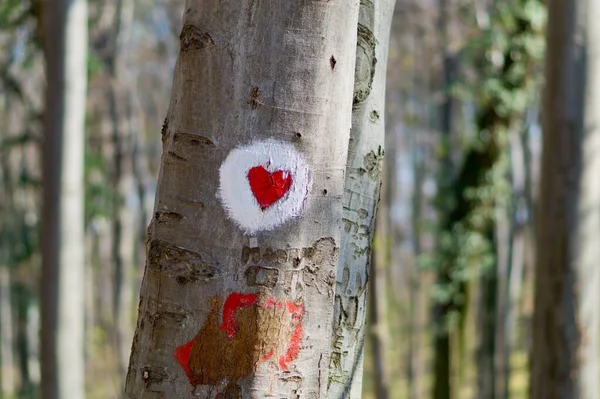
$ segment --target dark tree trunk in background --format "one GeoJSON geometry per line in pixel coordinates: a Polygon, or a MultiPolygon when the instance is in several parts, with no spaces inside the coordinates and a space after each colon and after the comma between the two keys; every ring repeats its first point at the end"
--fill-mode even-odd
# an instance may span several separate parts
{"type": "Polygon", "coordinates": [[[543,124],[544,129],[541,183],[537,232],[537,261],[535,275],[535,309],[533,323],[533,343],[531,385],[533,399],[552,399],[567,398],[590,399],[597,398],[600,391],[600,270],[597,263],[600,258],[600,191],[598,181],[600,174],[600,158],[597,153],[600,143],[600,27],[598,21],[600,2],[592,0],[563,1],[550,0],[547,39],[546,86],[544,95],[543,124]]]}
{"type": "MultiPolygon", "coordinates": [[[[453,108],[454,100],[451,92],[456,73],[456,56],[449,50],[451,41],[449,27],[450,17],[449,6],[449,0],[441,0],[440,5],[438,24],[440,34],[443,71],[442,89],[443,97],[439,110],[441,141],[444,151],[442,156],[440,173],[443,184],[447,184],[453,177],[453,170],[451,148],[453,125],[453,108]]],[[[451,337],[450,331],[445,327],[447,317],[452,308],[447,304],[436,304],[434,309],[433,316],[435,327],[434,337],[433,398],[438,399],[450,399],[452,394],[451,380],[452,362],[450,343],[451,337]]],[[[450,264],[441,265],[438,281],[439,284],[446,284],[450,282],[449,272],[450,264]]]]}
{"type": "MultiPolygon", "coordinates": [[[[511,131],[520,127],[519,123],[524,118],[526,111],[523,103],[512,99],[527,99],[531,97],[535,55],[527,46],[529,40],[533,40],[539,29],[536,19],[528,11],[527,7],[539,6],[538,1],[516,0],[508,5],[510,13],[501,14],[498,9],[490,29],[502,29],[502,33],[514,38],[509,44],[500,47],[502,56],[500,61],[492,62],[487,55],[481,57],[480,76],[495,84],[482,84],[477,96],[478,106],[475,118],[476,134],[466,151],[456,175],[451,177],[450,184],[443,188],[441,200],[449,206],[443,219],[443,240],[440,246],[442,261],[438,274],[438,283],[451,295],[438,305],[435,314],[444,325],[450,315],[455,322],[458,349],[450,348],[449,336],[445,325],[436,338],[436,352],[434,386],[435,399],[446,398],[458,392],[456,387],[450,386],[450,379],[455,380],[450,368],[457,363],[451,356],[463,346],[466,316],[468,311],[469,283],[475,277],[479,282],[479,305],[477,330],[480,335],[477,359],[478,397],[493,399],[497,392],[495,387],[497,374],[501,375],[504,384],[503,370],[496,370],[495,362],[498,285],[498,269],[497,229],[495,217],[499,205],[504,207],[507,178],[506,160],[508,138],[511,131]]],[[[507,262],[505,253],[500,261],[507,262]]]]}
{"type": "Polygon", "coordinates": [[[113,189],[111,239],[111,258],[114,268],[113,294],[114,340],[120,374],[125,376],[133,335],[133,328],[131,315],[133,300],[133,276],[135,269],[135,257],[138,229],[137,216],[140,212],[130,208],[128,199],[136,193],[133,183],[133,156],[127,156],[133,153],[134,136],[141,133],[130,130],[131,108],[128,104],[129,100],[130,82],[126,81],[126,66],[124,62],[127,38],[131,35],[131,29],[134,7],[132,0],[117,0],[114,24],[112,49],[108,61],[109,84],[108,95],[113,160],[111,174],[111,181],[113,189]]]}

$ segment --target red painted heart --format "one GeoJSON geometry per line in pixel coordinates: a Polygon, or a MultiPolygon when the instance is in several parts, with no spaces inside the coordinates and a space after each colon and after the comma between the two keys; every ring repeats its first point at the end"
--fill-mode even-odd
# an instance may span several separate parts
{"type": "Polygon", "coordinates": [[[283,197],[288,191],[292,183],[292,176],[288,171],[278,170],[274,172],[269,172],[262,166],[257,166],[249,169],[247,176],[250,186],[252,192],[261,208],[264,210],[283,197]]]}

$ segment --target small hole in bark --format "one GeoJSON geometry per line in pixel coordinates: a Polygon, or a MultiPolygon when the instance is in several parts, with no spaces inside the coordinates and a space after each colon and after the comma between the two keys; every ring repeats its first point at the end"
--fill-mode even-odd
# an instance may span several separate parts
{"type": "Polygon", "coordinates": [[[299,138],[303,137],[302,136],[301,133],[296,133],[296,137],[299,138]]]}
{"type": "Polygon", "coordinates": [[[333,71],[335,67],[337,62],[334,56],[332,55],[330,59],[331,70],[332,69],[333,71]]]}
{"type": "Polygon", "coordinates": [[[326,195],[328,193],[327,189],[324,189],[323,191],[323,195],[326,195]]]}

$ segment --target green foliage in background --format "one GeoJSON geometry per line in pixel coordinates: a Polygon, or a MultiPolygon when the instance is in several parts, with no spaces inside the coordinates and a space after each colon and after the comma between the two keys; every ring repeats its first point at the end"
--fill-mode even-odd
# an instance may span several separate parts
{"type": "Polygon", "coordinates": [[[0,45],[4,50],[0,57],[0,112],[9,122],[13,117],[13,123],[5,125],[0,133],[0,208],[0,212],[3,216],[0,222],[0,266],[16,267],[31,258],[37,252],[39,223],[37,215],[37,195],[41,187],[40,178],[34,174],[34,167],[27,160],[24,154],[30,148],[39,144],[39,131],[42,115],[39,105],[30,96],[27,90],[27,83],[22,78],[23,74],[34,73],[35,60],[40,58],[37,24],[39,1],[0,0],[0,45]]]}
{"type": "MultiPolygon", "coordinates": [[[[508,152],[508,134],[511,129],[524,130],[526,111],[535,106],[541,75],[540,66],[544,51],[544,40],[545,6],[539,0],[519,0],[499,4],[493,14],[489,27],[468,43],[461,53],[464,63],[475,66],[478,78],[476,82],[461,83],[457,91],[464,101],[473,102],[476,107],[474,134],[469,136],[460,152],[465,154],[455,176],[441,174],[436,205],[440,215],[437,252],[423,263],[427,268],[434,268],[445,275],[434,288],[433,296],[437,303],[449,306],[447,320],[457,321],[461,319],[467,303],[466,283],[485,274],[495,273],[496,261],[494,239],[494,222],[496,215],[496,204],[500,201],[510,202],[512,190],[507,174],[510,163],[508,152]],[[470,93],[469,99],[465,93],[470,93]]],[[[455,325],[446,323],[444,327],[451,330],[455,325]]]]}

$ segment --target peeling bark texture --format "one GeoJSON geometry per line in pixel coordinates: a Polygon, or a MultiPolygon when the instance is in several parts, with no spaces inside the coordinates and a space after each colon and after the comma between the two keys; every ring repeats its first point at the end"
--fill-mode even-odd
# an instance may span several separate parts
{"type": "Polygon", "coordinates": [[[395,0],[360,0],[359,15],[352,123],[344,190],[344,204],[343,215],[344,225],[337,276],[334,314],[332,351],[329,365],[328,398],[361,398],[362,378],[367,292],[367,284],[376,209],[379,200],[383,155],[384,137],[385,89],[388,43],[395,0]]]}
{"type": "MultiPolygon", "coordinates": [[[[175,69],[171,104],[163,130],[163,151],[154,218],[148,229],[147,262],[141,290],[138,320],[126,384],[127,398],[326,398],[332,331],[334,292],[341,234],[344,176],[351,121],[353,72],[355,60],[358,1],[267,2],[262,0],[187,0],[184,15],[180,54],[175,69]],[[309,181],[301,214],[282,223],[254,231],[240,226],[222,205],[220,193],[221,165],[232,151],[251,144],[275,142],[293,147],[307,165],[309,181]]],[[[289,181],[288,170],[272,170],[268,155],[261,169],[261,190],[275,190],[277,195],[262,204],[248,200],[243,204],[284,212],[282,203],[298,193],[293,172],[289,181]],[[278,179],[266,179],[266,171],[278,179]]],[[[240,195],[250,195],[260,188],[240,187],[240,195]]],[[[282,147],[265,145],[265,155],[282,147]]]]}
{"type": "Polygon", "coordinates": [[[83,184],[85,113],[87,82],[87,27],[88,23],[87,2],[83,0],[51,0],[47,2],[45,25],[45,50],[47,83],[44,114],[43,177],[42,266],[41,291],[42,321],[41,335],[42,340],[42,397],[49,399],[64,398],[84,398],[84,280],[85,261],[84,250],[84,188],[83,184]]]}
{"type": "Polygon", "coordinates": [[[531,385],[533,399],[577,398],[582,399],[597,398],[600,390],[600,315],[597,308],[600,303],[600,271],[598,267],[600,227],[600,187],[598,180],[600,161],[597,152],[600,140],[600,26],[597,21],[600,11],[600,2],[591,0],[566,1],[552,0],[548,2],[549,14],[547,41],[546,88],[544,102],[544,132],[541,182],[537,224],[537,260],[535,274],[535,309],[533,323],[533,343],[531,385]]]}

